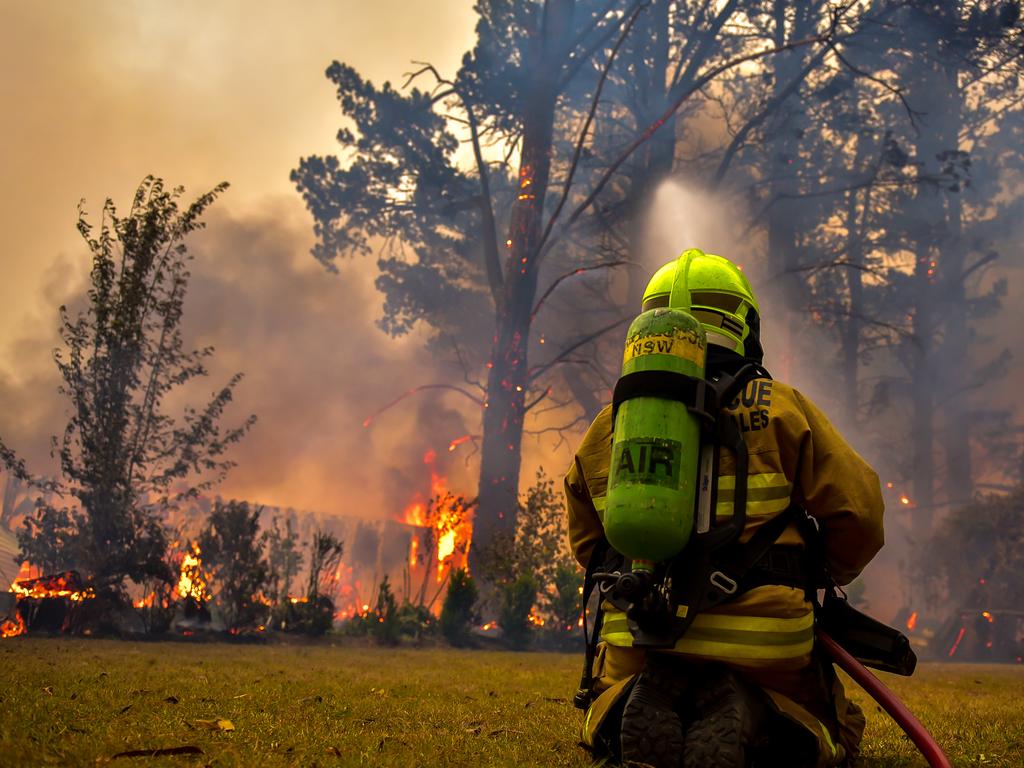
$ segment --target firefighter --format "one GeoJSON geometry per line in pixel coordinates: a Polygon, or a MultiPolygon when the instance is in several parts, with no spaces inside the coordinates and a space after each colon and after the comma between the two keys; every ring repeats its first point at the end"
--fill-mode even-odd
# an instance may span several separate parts
{"type": "MultiPolygon", "coordinates": [[[[813,598],[803,555],[807,528],[792,521],[784,530],[733,597],[698,615],[671,650],[636,649],[624,614],[605,602],[591,690],[583,727],[583,743],[593,751],[631,763],[692,768],[745,768],[753,764],[823,768],[851,762],[858,754],[865,721],[859,708],[848,700],[832,666],[814,649],[813,598]]],[[[746,275],[728,259],[694,250],[688,264],[689,310],[707,333],[706,378],[712,380],[755,362],[757,374],[725,409],[739,427],[748,452],[746,521],[741,540],[747,540],[760,525],[792,504],[801,506],[819,527],[828,573],[841,586],[853,580],[883,545],[883,504],[877,475],[808,398],[789,385],[772,379],[763,366],[758,303],[746,275]]],[[[606,560],[599,570],[622,568],[622,558],[605,546],[602,522],[610,465],[612,421],[610,405],[600,412],[584,437],[565,479],[570,544],[575,557],[585,568],[596,549],[606,560]]],[[[718,450],[716,524],[729,517],[737,464],[731,452],[718,450]]],[[[656,271],[643,296],[643,311],[670,305],[676,260],[656,271]]]]}

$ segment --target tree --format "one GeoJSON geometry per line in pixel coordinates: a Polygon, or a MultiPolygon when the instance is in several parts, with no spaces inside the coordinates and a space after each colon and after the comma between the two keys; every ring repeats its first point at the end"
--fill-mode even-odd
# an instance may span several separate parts
{"type": "Polygon", "coordinates": [[[333,534],[322,530],[316,530],[310,543],[310,569],[306,592],[307,598],[312,601],[321,596],[325,596],[333,601],[337,587],[337,578],[336,571],[341,562],[344,551],[344,543],[333,534]]]}
{"type": "MultiPolygon", "coordinates": [[[[387,83],[380,89],[362,79],[351,67],[335,62],[326,72],[336,87],[343,112],[356,126],[339,131],[344,158],[305,157],[291,175],[313,216],[318,240],[312,254],[332,270],[338,257],[368,251],[374,239],[387,243],[377,284],[385,296],[383,329],[397,336],[422,321],[433,330],[432,346],[452,352],[462,367],[467,387],[446,382],[431,387],[461,394],[481,409],[480,469],[472,560],[498,535],[515,531],[521,463],[520,450],[526,414],[551,397],[559,369],[589,343],[627,321],[617,310],[593,314],[601,322],[576,334],[552,324],[551,344],[545,347],[538,314],[553,292],[574,275],[609,270],[626,263],[620,258],[605,258],[598,238],[618,236],[606,222],[629,194],[629,159],[655,135],[662,143],[650,161],[651,179],[663,176],[673,142],[664,133],[682,106],[722,73],[778,51],[779,46],[756,49],[739,42],[717,60],[699,55],[714,50],[736,3],[727,3],[721,12],[695,13],[701,25],[691,38],[676,44],[684,52],[667,93],[659,82],[663,110],[649,103],[634,125],[599,146],[593,124],[606,103],[602,96],[618,56],[641,15],[653,12],[649,3],[487,0],[478,4],[477,43],[452,79],[426,64],[409,79],[432,78],[433,89],[401,94],[387,83]],[[472,168],[459,167],[455,155],[462,144],[473,154],[472,168]]],[[[638,67],[653,59],[663,76],[667,41],[656,53],[636,44],[632,61],[638,67]]],[[[783,48],[829,43],[835,24],[802,40],[786,39],[783,48]]],[[[667,3],[656,3],[656,10],[668,24],[667,3]]],[[[608,109],[608,124],[619,124],[621,115],[608,109]]]]}
{"type": "MultiPolygon", "coordinates": [[[[88,575],[99,589],[120,590],[127,577],[139,583],[153,576],[172,580],[165,561],[166,537],[160,522],[161,512],[213,485],[234,465],[224,455],[231,445],[241,439],[256,420],[251,415],[236,427],[221,429],[220,420],[242,375],[235,375],[203,408],[186,408],[180,421],[166,413],[165,401],[189,382],[206,375],[205,361],[214,353],[211,347],[186,352],[180,328],[189,276],[185,237],[203,226],[201,216],[228,185],[222,183],[183,209],[179,204],[183,189],[166,190],[162,179],[147,177],[136,191],[129,213],[121,217],[110,199],[104,203],[98,232],[80,206],[77,227],[89,250],[92,266],[84,310],[60,308],[62,348],[54,352],[71,415],[61,439],[53,437],[53,447],[60,460],[61,478],[53,482],[33,478],[37,488],[78,500],[76,505],[59,508],[45,500],[19,537],[26,558],[45,557],[49,532],[58,529],[76,567],[88,575]]],[[[11,450],[0,444],[5,463],[21,478],[31,477],[11,450]]]]}
{"type": "Polygon", "coordinates": [[[250,507],[247,502],[234,500],[224,503],[218,500],[198,541],[206,566],[210,571],[217,599],[227,630],[236,632],[263,622],[266,609],[259,599],[268,580],[269,570],[264,554],[264,541],[259,534],[259,518],[263,507],[250,507]]]}
{"type": "Polygon", "coordinates": [[[298,547],[298,533],[293,526],[293,519],[290,515],[285,518],[285,526],[281,529],[279,517],[275,515],[270,526],[263,534],[267,547],[267,557],[269,572],[267,587],[267,597],[275,605],[288,598],[292,581],[296,576],[302,564],[302,554],[298,547]]]}

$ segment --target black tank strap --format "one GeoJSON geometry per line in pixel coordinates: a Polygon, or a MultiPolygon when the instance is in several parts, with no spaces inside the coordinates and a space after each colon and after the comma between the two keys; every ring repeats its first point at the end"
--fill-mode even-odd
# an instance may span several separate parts
{"type": "Polygon", "coordinates": [[[625,401],[639,397],[651,397],[680,402],[702,419],[712,421],[718,407],[715,390],[706,380],[671,371],[652,370],[629,373],[619,378],[613,391],[612,412],[613,426],[619,406],[625,401]]]}

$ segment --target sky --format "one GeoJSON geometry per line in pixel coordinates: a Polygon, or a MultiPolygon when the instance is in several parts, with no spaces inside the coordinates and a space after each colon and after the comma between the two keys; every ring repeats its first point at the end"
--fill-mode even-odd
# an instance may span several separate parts
{"type": "MultiPolygon", "coordinates": [[[[424,431],[443,444],[467,431],[462,416],[442,398],[408,403],[364,431],[362,419],[433,369],[416,336],[393,342],[373,325],[382,303],[373,288],[373,259],[353,261],[331,276],[311,256],[312,220],[287,177],[302,156],[333,153],[342,117],[324,70],[335,59],[348,63],[374,82],[401,82],[415,60],[431,61],[443,72],[454,72],[473,39],[472,0],[401,1],[309,0],[297,4],[254,0],[47,3],[0,1],[0,232],[0,435],[39,471],[48,469],[48,436],[60,432],[66,419],[53,360],[60,303],[73,303],[83,290],[89,261],[75,226],[80,199],[95,222],[107,196],[125,211],[140,180],[149,173],[186,188],[187,201],[226,179],[232,186],[206,215],[208,227],[189,242],[195,259],[185,321],[186,336],[195,346],[211,344],[218,349],[200,401],[237,371],[246,373],[225,423],[256,413],[259,422],[233,455],[239,465],[219,492],[261,503],[339,514],[374,515],[401,502],[394,489],[430,486],[424,431]]],[[[473,491],[466,463],[453,456],[442,470],[473,491]]]]}

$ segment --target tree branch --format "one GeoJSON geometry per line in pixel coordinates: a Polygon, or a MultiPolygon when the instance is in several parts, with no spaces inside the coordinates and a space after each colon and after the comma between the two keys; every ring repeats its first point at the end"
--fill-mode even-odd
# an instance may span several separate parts
{"type": "Polygon", "coordinates": [[[372,414],[363,421],[363,427],[368,428],[376,418],[405,399],[422,391],[439,389],[452,391],[462,395],[481,407],[483,407],[484,403],[483,399],[460,387],[448,384],[428,384],[411,388],[372,414]]]}
{"type": "Polygon", "coordinates": [[[546,226],[536,247],[537,254],[542,254],[544,245],[548,238],[569,196],[574,176],[592,123],[596,114],[605,83],[618,53],[642,10],[647,7],[647,2],[637,4],[624,27],[618,39],[610,52],[608,60],[603,68],[586,117],[575,146],[574,152],[564,184],[561,196],[546,226]]]}
{"type": "Polygon", "coordinates": [[[593,333],[589,334],[565,349],[551,360],[544,364],[535,367],[529,372],[528,381],[533,381],[569,356],[572,352],[612,330],[632,320],[632,316],[618,319],[612,323],[599,329],[593,333]]]}
{"type": "Polygon", "coordinates": [[[626,260],[618,260],[601,264],[577,268],[561,275],[550,285],[535,305],[531,313],[531,318],[535,318],[546,300],[563,281],[569,278],[586,272],[612,268],[623,265],[638,265],[634,262],[626,260]]]}

